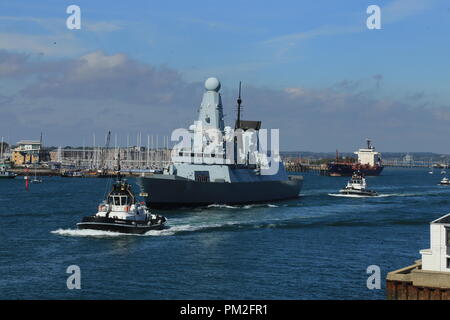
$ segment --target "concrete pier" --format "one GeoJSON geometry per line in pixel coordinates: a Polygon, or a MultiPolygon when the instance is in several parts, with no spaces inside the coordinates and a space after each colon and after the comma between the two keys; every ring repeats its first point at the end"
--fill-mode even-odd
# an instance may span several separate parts
{"type": "Polygon", "coordinates": [[[413,265],[388,273],[386,281],[386,292],[388,300],[450,300],[450,273],[445,272],[422,270],[422,260],[417,260],[413,265]]]}

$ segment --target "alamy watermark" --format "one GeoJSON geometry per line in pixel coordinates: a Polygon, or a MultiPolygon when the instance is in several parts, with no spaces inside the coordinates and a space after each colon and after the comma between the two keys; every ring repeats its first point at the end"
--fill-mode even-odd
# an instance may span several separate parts
{"type": "Polygon", "coordinates": [[[66,10],[66,13],[71,15],[67,18],[66,23],[66,25],[69,30],[72,30],[77,29],[77,30],[81,29],[81,8],[77,5],[69,5],[66,10]]]}
{"type": "Polygon", "coordinates": [[[67,278],[66,284],[68,289],[70,290],[77,289],[81,289],[81,270],[79,266],[77,265],[71,265],[67,267],[66,272],[67,273],[71,275],[67,278]]]}
{"type": "Polygon", "coordinates": [[[381,270],[379,266],[377,265],[371,265],[367,267],[366,272],[366,273],[371,275],[367,278],[366,284],[368,289],[371,290],[378,289],[376,290],[381,289],[381,270]]]}
{"type": "Polygon", "coordinates": [[[377,5],[371,5],[367,7],[366,13],[371,15],[367,18],[366,22],[366,25],[369,30],[380,29],[381,29],[381,8],[377,5]]]}
{"type": "Polygon", "coordinates": [[[270,129],[270,148],[269,145],[269,130],[265,129],[253,130],[255,129],[233,129],[227,126],[223,132],[216,128],[205,128],[201,121],[197,121],[188,129],[182,128],[176,129],[172,132],[171,141],[179,142],[172,148],[172,161],[180,163],[237,165],[238,166],[252,166],[260,175],[272,175],[277,174],[281,160],[279,152],[279,129],[270,129]]]}

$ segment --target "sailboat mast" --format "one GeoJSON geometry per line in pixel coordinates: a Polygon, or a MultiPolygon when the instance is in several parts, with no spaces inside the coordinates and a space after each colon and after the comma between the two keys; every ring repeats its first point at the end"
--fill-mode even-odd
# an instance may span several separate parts
{"type": "Polygon", "coordinates": [[[43,146],[42,145],[42,131],[40,134],[40,146],[38,152],[38,163],[42,162],[41,161],[41,155],[43,146]]]}
{"type": "Polygon", "coordinates": [[[118,181],[121,181],[121,172],[120,157],[120,148],[118,148],[117,164],[118,170],[117,172],[118,176],[118,181]]]}

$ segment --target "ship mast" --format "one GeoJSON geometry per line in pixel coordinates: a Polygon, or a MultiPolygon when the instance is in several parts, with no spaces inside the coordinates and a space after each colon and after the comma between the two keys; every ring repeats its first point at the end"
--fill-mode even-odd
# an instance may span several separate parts
{"type": "Polygon", "coordinates": [[[239,92],[237,102],[238,106],[237,110],[237,114],[236,129],[240,128],[241,116],[241,105],[242,101],[241,96],[241,80],[239,83],[239,92]]]}
{"type": "Polygon", "coordinates": [[[118,149],[117,164],[117,169],[118,167],[117,171],[118,181],[121,181],[121,172],[120,157],[120,148],[118,149]]]}

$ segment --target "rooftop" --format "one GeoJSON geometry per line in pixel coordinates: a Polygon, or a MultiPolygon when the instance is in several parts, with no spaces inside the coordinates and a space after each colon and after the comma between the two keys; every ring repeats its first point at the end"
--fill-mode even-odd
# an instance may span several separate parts
{"type": "Polygon", "coordinates": [[[32,140],[22,140],[20,141],[16,144],[21,145],[27,145],[34,144],[32,145],[39,144],[40,146],[41,142],[40,141],[32,140]]]}
{"type": "Polygon", "coordinates": [[[433,221],[430,223],[437,224],[450,224],[450,213],[433,221]]]}

